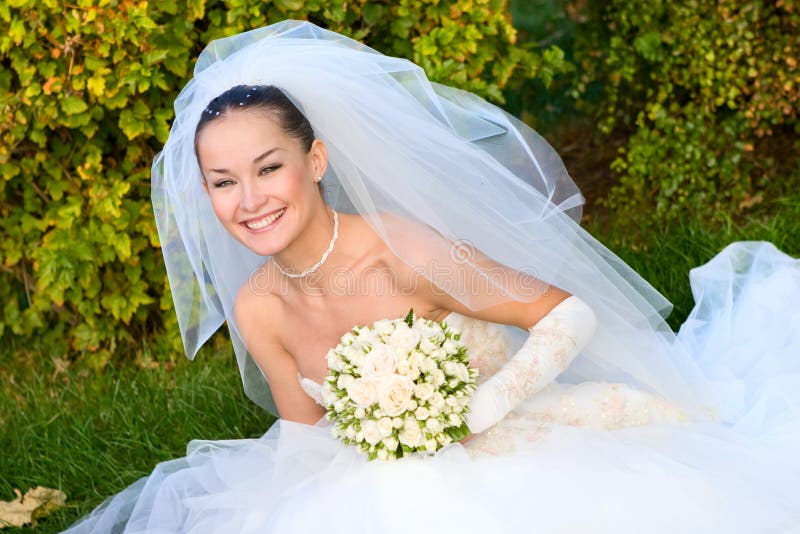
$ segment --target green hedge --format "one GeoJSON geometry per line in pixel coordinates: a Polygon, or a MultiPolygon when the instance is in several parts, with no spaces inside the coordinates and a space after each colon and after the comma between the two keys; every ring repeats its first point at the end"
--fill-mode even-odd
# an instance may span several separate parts
{"type": "Polygon", "coordinates": [[[500,103],[504,86],[538,75],[543,64],[548,72],[559,68],[559,55],[550,51],[546,60],[536,51],[515,44],[515,32],[504,0],[407,0],[379,2],[337,0],[211,1],[74,0],[9,0],[0,4],[0,207],[2,214],[0,249],[0,336],[31,336],[56,355],[71,354],[98,368],[106,364],[118,351],[126,354],[143,343],[167,345],[160,354],[181,350],[149,199],[149,168],[154,155],[168,135],[174,97],[189,78],[194,59],[207,41],[289,18],[306,19],[365,42],[385,53],[408,57],[424,67],[432,79],[471,90],[500,103]]]}
{"type": "Polygon", "coordinates": [[[601,131],[629,137],[612,168],[620,179],[607,200],[615,217],[627,219],[632,228],[669,223],[692,213],[710,222],[731,220],[767,199],[800,189],[800,151],[798,119],[800,109],[800,2],[789,0],[734,0],[674,2],[663,0],[614,0],[590,3],[583,14],[588,21],[576,33],[576,62],[582,67],[576,90],[583,105],[598,121],[601,131]]]}

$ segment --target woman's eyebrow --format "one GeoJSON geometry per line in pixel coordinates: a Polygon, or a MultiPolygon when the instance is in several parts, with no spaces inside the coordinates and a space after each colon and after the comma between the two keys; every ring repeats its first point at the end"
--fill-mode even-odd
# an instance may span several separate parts
{"type": "Polygon", "coordinates": [[[280,147],[275,147],[266,151],[257,157],[253,160],[253,163],[257,163],[267,157],[272,153],[278,150],[280,150],[280,147]]]}
{"type": "MultiPolygon", "coordinates": [[[[266,151],[254,159],[253,161],[254,165],[267,157],[274,152],[281,149],[280,147],[275,147],[266,151]]],[[[224,174],[230,171],[227,169],[221,168],[219,169],[209,169],[210,172],[212,172],[224,174]]]]}

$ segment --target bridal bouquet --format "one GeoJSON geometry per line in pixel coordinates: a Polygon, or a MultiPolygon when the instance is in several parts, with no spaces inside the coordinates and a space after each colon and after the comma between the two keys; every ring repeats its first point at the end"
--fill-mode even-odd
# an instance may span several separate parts
{"type": "Polygon", "coordinates": [[[342,337],[340,343],[326,354],[329,372],[323,384],[322,393],[327,419],[334,422],[332,430],[334,437],[355,446],[370,459],[388,460],[419,452],[432,453],[449,444],[467,436],[469,432],[464,417],[479,371],[468,366],[467,348],[459,339],[461,332],[442,323],[422,318],[415,319],[412,308],[404,319],[378,320],[370,327],[356,326],[342,337]]]}

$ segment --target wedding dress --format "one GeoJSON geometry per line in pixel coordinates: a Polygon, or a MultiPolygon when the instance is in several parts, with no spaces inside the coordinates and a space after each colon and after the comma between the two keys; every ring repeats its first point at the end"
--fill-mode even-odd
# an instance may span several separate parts
{"type": "MultiPolygon", "coordinates": [[[[697,305],[676,337],[663,320],[671,304],[627,265],[579,226],[581,195],[552,147],[522,122],[472,94],[428,81],[423,70],[406,59],[389,57],[348,38],[303,21],[287,21],[211,43],[199,58],[194,75],[177,99],[169,139],[153,164],[153,206],[185,351],[190,358],[227,321],[248,397],[274,412],[269,384],[250,356],[237,329],[233,307],[237,292],[265,260],[234,239],[217,219],[203,187],[194,147],[197,123],[212,99],[236,85],[274,84],[288,95],[329,149],[323,200],[334,210],[359,214],[397,257],[472,311],[510,300],[529,301],[541,294],[515,279],[486,276],[467,288],[461,274],[526,272],[536,290],[549,283],[583,299],[598,317],[594,336],[556,381],[527,399],[493,427],[463,444],[455,443],[435,455],[372,462],[333,438],[325,418],[312,426],[279,419],[260,439],[190,442],[186,457],[159,464],[151,474],[107,501],[68,532],[214,533],[325,532],[395,533],[457,531],[472,533],[632,532],[800,533],[800,263],[765,243],[734,243],[689,276],[697,305]]],[[[452,313],[446,319],[462,331],[474,364],[489,378],[520,345],[525,331],[452,313]]],[[[313,398],[319,386],[301,375],[298,380],[313,398]]]]}
{"type": "MultiPolygon", "coordinates": [[[[736,387],[726,390],[740,402],[738,423],[724,426],[712,420],[696,421],[666,399],[621,383],[556,381],[518,407],[495,426],[462,445],[455,443],[433,456],[408,457],[393,462],[371,461],[333,438],[326,418],[311,426],[279,419],[260,439],[190,442],[186,457],[162,463],[149,475],[108,501],[67,532],[128,532],[257,533],[276,532],[376,533],[443,532],[494,533],[608,532],[621,533],[800,533],[800,293],[800,263],[766,243],[742,242],[730,245],[707,264],[690,272],[696,306],[676,337],[709,376],[736,387]]],[[[444,320],[461,331],[473,365],[481,369],[481,381],[498,370],[514,345],[500,326],[452,312],[444,320]]],[[[298,374],[303,390],[319,401],[320,385],[298,374]]]]}

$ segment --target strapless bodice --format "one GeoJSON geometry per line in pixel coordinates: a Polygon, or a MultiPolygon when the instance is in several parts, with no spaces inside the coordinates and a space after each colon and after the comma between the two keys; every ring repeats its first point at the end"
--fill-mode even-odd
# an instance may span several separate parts
{"type": "MultiPolygon", "coordinates": [[[[506,454],[525,442],[536,441],[549,432],[553,425],[586,426],[610,430],[633,426],[683,423],[688,420],[681,410],[665,399],[621,383],[585,382],[578,384],[564,384],[556,380],[525,400],[495,426],[468,442],[467,449],[474,454],[488,453],[494,455],[506,454]]],[[[479,370],[478,385],[499,371],[512,355],[509,349],[511,342],[508,331],[497,324],[451,312],[442,321],[461,332],[461,340],[467,347],[471,366],[479,370]]],[[[322,385],[298,373],[297,377],[304,391],[322,406],[322,385]]]]}

